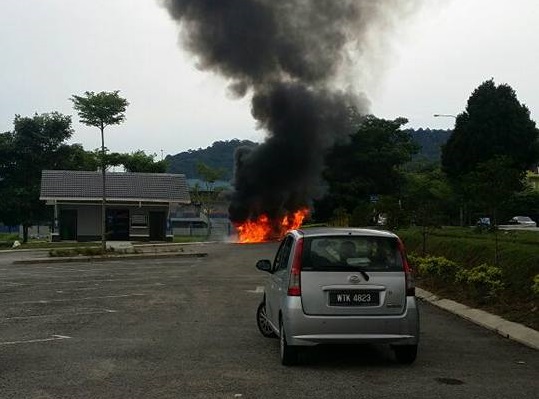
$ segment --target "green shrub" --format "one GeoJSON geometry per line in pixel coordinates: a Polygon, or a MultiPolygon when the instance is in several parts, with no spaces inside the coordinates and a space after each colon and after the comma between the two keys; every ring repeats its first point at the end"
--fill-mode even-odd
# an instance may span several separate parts
{"type": "Polygon", "coordinates": [[[59,248],[57,249],[53,249],[49,250],[49,256],[52,257],[70,257],[77,256],[78,252],[76,250],[72,249],[65,249],[59,248]]]}
{"type": "Polygon", "coordinates": [[[454,262],[449,260],[444,257],[427,256],[427,257],[418,258],[417,269],[419,275],[425,277],[431,277],[444,282],[452,282],[455,280],[455,276],[462,268],[454,262]]]}
{"type": "Polygon", "coordinates": [[[501,268],[495,266],[491,266],[486,264],[482,264],[471,269],[461,269],[456,275],[456,281],[467,285],[470,289],[470,294],[479,301],[483,302],[496,297],[497,294],[505,288],[503,281],[503,272],[501,268]]]}
{"type": "Polygon", "coordinates": [[[78,255],[79,254],[85,256],[95,256],[102,255],[102,249],[97,247],[83,247],[81,248],[77,248],[78,255]]]}
{"type": "Polygon", "coordinates": [[[97,256],[102,255],[101,247],[79,247],[77,248],[61,248],[53,249],[49,250],[49,257],[75,257],[80,255],[85,256],[97,256]]]}
{"type": "MultiPolygon", "coordinates": [[[[504,274],[502,280],[505,285],[505,291],[515,297],[524,300],[532,295],[532,287],[530,282],[539,271],[539,235],[535,232],[515,232],[498,232],[499,243],[498,264],[504,274]]],[[[472,228],[445,228],[430,231],[427,238],[427,250],[430,254],[447,258],[465,267],[474,267],[484,264],[493,264],[495,251],[495,235],[492,233],[476,234],[472,228]]],[[[420,252],[422,248],[422,239],[421,230],[416,227],[398,231],[399,236],[403,239],[407,248],[411,252],[420,252]]]]}
{"type": "Polygon", "coordinates": [[[533,280],[533,284],[531,289],[533,294],[538,297],[539,297],[539,274],[536,274],[533,280]]]}

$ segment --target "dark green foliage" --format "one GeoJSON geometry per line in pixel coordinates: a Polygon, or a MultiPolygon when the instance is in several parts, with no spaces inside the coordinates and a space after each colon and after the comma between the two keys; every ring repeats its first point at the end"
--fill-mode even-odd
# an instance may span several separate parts
{"type": "Polygon", "coordinates": [[[534,277],[532,286],[531,290],[532,290],[533,295],[539,298],[539,274],[536,274],[534,277]]]}
{"type": "Polygon", "coordinates": [[[221,178],[228,181],[232,179],[234,164],[234,156],[235,150],[239,147],[253,147],[258,144],[248,140],[242,140],[234,139],[229,141],[217,141],[205,149],[191,150],[171,156],[167,156],[168,166],[167,172],[172,173],[180,173],[184,174],[189,178],[203,179],[197,168],[197,164],[202,163],[212,168],[225,171],[221,178]]]}
{"type": "Polygon", "coordinates": [[[329,187],[328,193],[324,199],[316,202],[316,216],[318,220],[328,219],[335,208],[343,208],[351,214],[358,205],[371,202],[372,196],[396,195],[400,192],[403,175],[399,167],[409,161],[413,153],[417,152],[417,147],[412,141],[410,134],[400,129],[407,121],[403,118],[392,120],[379,119],[371,115],[364,117],[357,121],[358,128],[356,132],[350,136],[350,142],[336,145],[326,157],[326,168],[324,172],[324,177],[329,187]]]}
{"type": "Polygon", "coordinates": [[[455,281],[455,276],[463,269],[458,264],[442,256],[427,256],[423,257],[411,256],[409,260],[420,277],[432,278],[447,283],[451,283],[455,281]]]}
{"type": "Polygon", "coordinates": [[[112,153],[106,154],[106,163],[110,166],[117,166],[121,165],[125,167],[126,172],[141,173],[166,173],[168,163],[166,160],[156,161],[157,154],[147,154],[141,149],[130,154],[124,153],[112,153]]]}
{"type": "Polygon", "coordinates": [[[506,201],[504,202],[503,206],[500,210],[500,214],[499,218],[500,224],[504,224],[510,218],[517,215],[524,215],[529,216],[538,222],[539,222],[539,191],[534,191],[529,189],[512,196],[506,201]]]}
{"type": "Polygon", "coordinates": [[[406,174],[402,192],[403,208],[410,216],[414,224],[422,226],[440,226],[445,220],[447,211],[451,206],[452,192],[451,188],[446,179],[439,169],[433,169],[420,172],[406,174]]]}
{"type": "Polygon", "coordinates": [[[481,213],[490,216],[496,222],[499,210],[510,197],[525,188],[522,182],[525,170],[539,159],[539,131],[531,119],[529,110],[519,102],[514,91],[509,85],[503,84],[496,86],[492,79],[480,85],[469,98],[465,112],[458,115],[453,133],[443,149],[442,156],[442,168],[449,178],[463,209],[467,211],[469,221],[471,216],[481,213]]]}
{"type": "Polygon", "coordinates": [[[476,206],[488,212],[494,219],[494,223],[497,224],[497,210],[516,193],[524,189],[524,181],[525,172],[513,166],[513,162],[508,156],[496,156],[489,160],[478,164],[474,170],[463,177],[461,185],[468,199],[473,201],[476,206]]]}
{"type": "MultiPolygon", "coordinates": [[[[538,239],[533,232],[509,232],[500,236],[498,266],[502,271],[504,285],[506,291],[519,298],[526,299],[531,295],[531,283],[535,275],[539,273],[539,250],[538,239]]],[[[495,244],[494,233],[479,234],[470,229],[440,229],[429,233],[427,253],[434,256],[442,256],[455,262],[467,269],[486,264],[494,264],[495,244]]],[[[399,236],[403,239],[409,252],[421,253],[422,247],[422,233],[420,229],[408,229],[398,231],[399,236]]]]}
{"type": "Polygon", "coordinates": [[[71,100],[73,103],[74,109],[78,112],[81,122],[86,125],[100,128],[102,130],[107,126],[121,124],[125,119],[125,112],[129,103],[127,100],[119,96],[119,91],[94,93],[96,92],[86,91],[83,96],[72,95],[71,100]]]}
{"type": "Polygon", "coordinates": [[[486,302],[495,298],[505,287],[503,280],[503,271],[499,267],[483,264],[469,269],[463,269],[458,272],[455,277],[455,282],[467,285],[469,292],[473,298],[481,302],[486,302]]]}
{"type": "Polygon", "coordinates": [[[468,101],[466,111],[458,115],[453,134],[443,148],[442,161],[443,170],[452,178],[459,178],[475,170],[478,164],[491,160],[497,156],[504,156],[508,158],[514,167],[520,170],[524,170],[539,159],[539,153],[538,142],[539,132],[534,123],[530,118],[530,113],[525,105],[520,104],[513,89],[509,85],[503,84],[496,86],[493,80],[488,80],[475,89],[468,101]]]}
{"type": "Polygon", "coordinates": [[[4,133],[0,135],[0,175],[2,179],[0,183],[0,221],[7,225],[13,225],[22,224],[24,229],[24,242],[27,242],[27,227],[33,224],[48,219],[48,211],[44,204],[39,200],[41,173],[43,169],[82,169],[95,166],[94,160],[86,154],[80,145],[68,145],[64,143],[72,136],[71,117],[54,112],[30,117],[15,116],[13,132],[4,133]]]}

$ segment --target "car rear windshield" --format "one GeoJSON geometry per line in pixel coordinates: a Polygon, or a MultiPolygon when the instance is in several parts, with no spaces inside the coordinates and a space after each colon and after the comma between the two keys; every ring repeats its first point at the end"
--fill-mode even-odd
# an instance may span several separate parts
{"type": "Polygon", "coordinates": [[[350,271],[360,269],[366,271],[403,271],[403,264],[397,239],[393,237],[355,236],[325,236],[306,238],[304,242],[304,250],[302,260],[302,271],[350,271]]]}

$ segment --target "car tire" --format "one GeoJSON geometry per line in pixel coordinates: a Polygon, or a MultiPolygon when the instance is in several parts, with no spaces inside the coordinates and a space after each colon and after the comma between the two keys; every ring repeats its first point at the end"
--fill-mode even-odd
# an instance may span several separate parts
{"type": "Polygon", "coordinates": [[[277,336],[270,324],[267,318],[265,300],[259,304],[256,315],[257,321],[257,325],[260,332],[264,337],[269,338],[276,338],[277,336]]]}
{"type": "Polygon", "coordinates": [[[280,325],[280,338],[279,336],[280,344],[280,352],[281,364],[287,366],[291,366],[297,364],[298,360],[298,348],[294,346],[288,345],[284,328],[283,322],[281,320],[280,325]]]}
{"type": "Polygon", "coordinates": [[[396,344],[393,348],[397,362],[401,364],[412,364],[416,360],[418,348],[418,345],[403,345],[397,346],[396,344]]]}

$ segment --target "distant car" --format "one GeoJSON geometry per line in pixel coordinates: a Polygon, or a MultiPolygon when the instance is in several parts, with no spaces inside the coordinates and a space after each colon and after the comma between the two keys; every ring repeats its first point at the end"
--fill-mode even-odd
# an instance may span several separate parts
{"type": "Polygon", "coordinates": [[[530,218],[531,217],[523,216],[516,216],[512,218],[511,218],[509,222],[509,224],[515,225],[519,225],[523,227],[537,227],[537,223],[530,218]]]}
{"type": "Polygon", "coordinates": [[[403,244],[397,236],[389,232],[361,229],[314,228],[290,231],[283,239],[273,262],[266,260],[257,261],[257,268],[270,274],[265,289],[264,297],[257,310],[257,322],[260,332],[266,337],[280,337],[280,361],[285,365],[291,365],[297,362],[299,349],[320,344],[358,344],[362,343],[391,344],[397,360],[402,363],[412,363],[416,359],[419,340],[419,318],[412,271],[407,261],[403,244]]]}
{"type": "Polygon", "coordinates": [[[487,228],[491,226],[491,222],[490,218],[486,217],[483,217],[479,218],[476,224],[479,227],[483,227],[487,228]]]}

